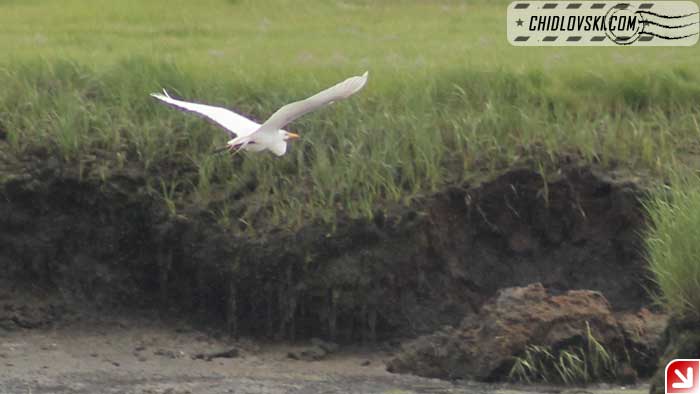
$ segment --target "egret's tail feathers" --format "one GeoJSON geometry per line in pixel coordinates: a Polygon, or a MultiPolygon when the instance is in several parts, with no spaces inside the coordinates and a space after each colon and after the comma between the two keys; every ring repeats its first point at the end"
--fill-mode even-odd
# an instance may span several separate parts
{"type": "Polygon", "coordinates": [[[151,93],[150,96],[151,96],[158,99],[164,99],[162,98],[172,99],[172,98],[164,88],[163,90],[163,94],[159,93],[151,93]]]}

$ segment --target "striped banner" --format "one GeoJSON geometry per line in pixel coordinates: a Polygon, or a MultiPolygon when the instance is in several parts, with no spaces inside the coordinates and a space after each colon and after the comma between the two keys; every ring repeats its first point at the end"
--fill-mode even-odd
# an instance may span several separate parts
{"type": "Polygon", "coordinates": [[[700,33],[700,14],[697,3],[689,1],[637,1],[629,2],[609,1],[605,2],[557,1],[516,1],[509,5],[507,15],[507,32],[509,42],[515,46],[674,46],[691,46],[697,44],[700,33]]]}

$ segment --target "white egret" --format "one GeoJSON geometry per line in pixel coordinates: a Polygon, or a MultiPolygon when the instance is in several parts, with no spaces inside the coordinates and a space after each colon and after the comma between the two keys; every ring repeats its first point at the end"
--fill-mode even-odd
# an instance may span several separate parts
{"type": "Polygon", "coordinates": [[[287,147],[287,141],[297,139],[300,135],[281,129],[286,125],[303,115],[335,101],[347,98],[362,89],[368,79],[368,71],[361,76],[355,76],[347,79],[306,99],[287,104],[279,109],[263,123],[259,124],[243,116],[225,108],[183,101],[172,98],[164,89],[162,94],[152,92],[151,96],[177,109],[194,113],[212,121],[227,130],[233,138],[228,141],[225,148],[233,152],[242,149],[253,151],[263,151],[267,149],[279,156],[285,154],[287,147]]]}

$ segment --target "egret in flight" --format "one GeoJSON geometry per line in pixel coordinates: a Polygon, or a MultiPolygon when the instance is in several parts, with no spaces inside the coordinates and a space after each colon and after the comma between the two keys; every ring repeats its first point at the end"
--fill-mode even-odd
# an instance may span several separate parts
{"type": "Polygon", "coordinates": [[[259,124],[243,116],[225,108],[183,101],[172,98],[164,89],[162,94],[153,92],[151,96],[179,110],[191,112],[210,120],[222,127],[233,137],[222,150],[227,149],[232,152],[242,149],[250,151],[260,151],[269,150],[280,157],[285,154],[287,147],[287,141],[298,139],[300,135],[281,129],[286,125],[303,115],[338,100],[345,99],[361,90],[366,83],[368,76],[368,71],[361,76],[351,77],[306,99],[290,103],[283,106],[274,113],[264,123],[259,124]]]}

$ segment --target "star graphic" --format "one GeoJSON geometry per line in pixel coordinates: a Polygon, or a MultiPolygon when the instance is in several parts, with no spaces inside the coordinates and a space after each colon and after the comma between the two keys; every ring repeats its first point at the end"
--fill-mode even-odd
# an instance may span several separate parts
{"type": "Polygon", "coordinates": [[[517,26],[519,27],[523,25],[523,23],[522,19],[519,18],[516,22],[517,26]]]}

